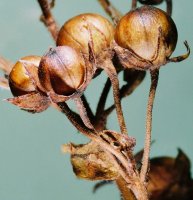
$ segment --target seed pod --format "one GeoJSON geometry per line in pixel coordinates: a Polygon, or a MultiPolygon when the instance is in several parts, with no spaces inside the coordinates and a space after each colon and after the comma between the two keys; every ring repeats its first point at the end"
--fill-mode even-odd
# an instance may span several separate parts
{"type": "Polygon", "coordinates": [[[77,49],[82,52],[88,54],[89,54],[88,43],[91,42],[93,46],[95,56],[100,54],[102,50],[109,48],[114,37],[114,28],[112,24],[105,18],[104,17],[97,14],[87,13],[86,14],[82,14],[74,17],[67,21],[62,27],[59,32],[57,40],[57,46],[69,45],[70,46],[77,49]]]}
{"type": "Polygon", "coordinates": [[[169,15],[168,15],[163,11],[157,8],[149,6],[144,6],[137,9],[131,11],[122,18],[119,23],[116,29],[115,34],[115,40],[119,46],[129,50],[133,54],[137,57],[137,60],[149,61],[150,63],[140,67],[143,69],[149,68],[151,64],[155,67],[159,67],[167,62],[167,60],[175,49],[177,41],[177,30],[175,24],[169,15]]]}
{"type": "Polygon", "coordinates": [[[31,67],[34,67],[34,70],[38,70],[38,68],[40,61],[41,57],[37,56],[27,56],[22,58],[18,61],[16,63],[13,67],[9,75],[9,84],[11,91],[14,96],[18,96],[30,93],[35,91],[36,90],[35,86],[33,82],[30,78],[23,63],[21,62],[24,61],[26,66],[27,64],[28,66],[28,62],[31,67]]]}
{"type": "MultiPolygon", "coordinates": [[[[87,74],[85,68],[85,63],[83,58],[80,53],[79,53],[74,49],[68,46],[59,46],[61,47],[52,48],[42,57],[38,71],[38,74],[40,82],[42,86],[45,90],[47,93],[57,95],[65,98],[69,97],[75,93],[82,91],[81,89],[87,77],[87,74]]],[[[60,101],[59,99],[58,102],[60,101]]]]}

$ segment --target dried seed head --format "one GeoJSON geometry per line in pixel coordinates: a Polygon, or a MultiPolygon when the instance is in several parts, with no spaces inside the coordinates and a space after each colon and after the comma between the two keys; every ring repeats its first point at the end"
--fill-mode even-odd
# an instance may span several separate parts
{"type": "Polygon", "coordinates": [[[150,5],[157,5],[163,2],[163,0],[138,0],[141,4],[150,5]]]}
{"type": "Polygon", "coordinates": [[[40,61],[41,57],[37,56],[27,56],[22,58],[18,61],[16,63],[13,67],[9,75],[9,84],[11,91],[14,96],[18,96],[30,93],[35,91],[36,89],[33,82],[29,76],[23,63],[21,62],[24,61],[26,66],[29,62],[30,67],[34,67],[34,70],[38,70],[38,68],[40,61]]]}
{"type": "Polygon", "coordinates": [[[38,75],[42,86],[45,90],[47,92],[51,92],[51,91],[59,95],[62,95],[67,96],[72,94],[78,90],[80,88],[84,81],[86,73],[85,72],[85,64],[82,56],[77,51],[70,47],[66,46],[58,46],[60,47],[52,48],[42,57],[38,71],[38,75]]]}
{"type": "Polygon", "coordinates": [[[168,15],[163,11],[157,8],[149,6],[144,6],[137,9],[131,11],[124,16],[120,21],[116,29],[115,34],[115,40],[118,45],[133,52],[140,58],[147,60],[152,62],[154,66],[160,66],[166,63],[166,59],[171,55],[174,50],[176,46],[177,40],[177,30],[175,24],[169,15],[168,15]]]}
{"type": "Polygon", "coordinates": [[[97,14],[85,13],[87,14],[82,14],[74,17],[69,20],[64,24],[59,32],[57,42],[57,46],[69,45],[70,46],[77,49],[82,52],[87,54],[89,53],[88,44],[89,43],[91,43],[94,49],[94,51],[95,55],[96,55],[100,54],[102,50],[109,48],[113,40],[114,34],[114,28],[112,24],[105,18],[97,14]]]}

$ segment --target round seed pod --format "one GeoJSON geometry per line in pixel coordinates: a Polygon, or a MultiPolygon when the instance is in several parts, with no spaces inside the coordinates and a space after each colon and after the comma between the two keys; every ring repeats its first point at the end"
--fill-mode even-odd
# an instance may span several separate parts
{"type": "Polygon", "coordinates": [[[18,61],[16,63],[13,67],[9,75],[9,84],[11,91],[14,96],[18,96],[30,93],[35,91],[36,89],[36,88],[33,82],[29,76],[26,70],[25,66],[29,63],[30,66],[36,68],[33,70],[38,70],[38,68],[40,61],[41,57],[32,55],[33,56],[27,56],[22,58],[18,61]],[[23,60],[25,63],[25,65],[22,62],[23,60]]]}
{"type": "Polygon", "coordinates": [[[67,21],[62,27],[59,32],[56,44],[59,46],[67,45],[77,49],[82,52],[88,54],[89,54],[88,42],[89,44],[90,42],[94,50],[94,55],[98,55],[102,52],[101,51],[110,47],[112,42],[114,38],[114,28],[112,24],[105,18],[104,17],[97,14],[90,13],[86,13],[74,17],[67,21]]]}
{"type": "Polygon", "coordinates": [[[51,92],[57,95],[68,96],[69,96],[76,92],[82,89],[80,89],[84,82],[86,78],[86,76],[85,65],[84,60],[80,53],[78,52],[74,49],[68,46],[58,46],[60,47],[52,48],[42,57],[38,71],[38,76],[41,84],[43,88],[47,93],[51,92]]]}
{"type": "Polygon", "coordinates": [[[152,62],[154,66],[160,66],[165,64],[167,57],[168,59],[176,47],[177,39],[177,31],[175,23],[169,15],[163,11],[157,8],[150,6],[143,6],[129,12],[122,18],[117,26],[115,33],[115,40],[119,46],[129,50],[136,54],[138,58],[141,58],[152,62]]]}

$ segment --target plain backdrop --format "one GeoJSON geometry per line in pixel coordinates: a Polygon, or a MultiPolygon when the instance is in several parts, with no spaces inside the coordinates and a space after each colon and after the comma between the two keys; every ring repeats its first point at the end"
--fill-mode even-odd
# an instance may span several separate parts
{"type": "MultiPolygon", "coordinates": [[[[44,112],[39,114],[30,114],[20,110],[16,107],[2,100],[12,96],[9,91],[1,90],[0,93],[0,200],[65,200],[69,199],[74,200],[103,200],[108,199],[115,200],[119,199],[119,193],[114,185],[106,186],[102,188],[93,196],[92,189],[95,182],[91,182],[77,179],[74,175],[70,164],[69,155],[62,154],[60,148],[61,144],[70,142],[79,143],[84,143],[88,140],[75,130],[64,115],[51,108],[44,112]]],[[[180,148],[193,160],[193,58],[191,54],[189,58],[184,62],[173,64],[169,64],[160,70],[160,76],[153,114],[153,138],[156,142],[152,146],[151,157],[165,155],[176,156],[177,152],[177,148],[180,148]]],[[[54,46],[52,39],[43,24],[39,21],[40,11],[36,0],[20,0],[14,1],[0,0],[0,54],[13,62],[24,56],[35,54],[36,55],[43,55],[49,47],[54,46]]],[[[137,139],[136,151],[140,150],[143,146],[143,142],[145,130],[145,116],[147,100],[150,82],[150,78],[148,74],[145,79],[138,89],[130,96],[122,101],[129,133],[137,139]]],[[[182,41],[187,40],[191,48],[193,45],[193,1],[189,0],[179,0],[174,2],[173,11],[173,18],[178,29],[179,37],[177,47],[172,56],[181,55],[186,51],[182,41]]],[[[99,5],[96,0],[56,0],[56,5],[53,12],[59,24],[62,25],[66,20],[75,15],[86,12],[94,12],[106,16],[103,10],[99,5]]],[[[103,85],[107,76],[103,74],[92,82],[86,90],[86,94],[93,109],[95,108],[103,85]]],[[[127,0],[114,0],[113,3],[124,13],[128,12],[131,2],[127,0]]],[[[117,122],[115,112],[109,117],[108,126],[111,129],[118,130],[117,122]]],[[[112,94],[108,100],[108,104],[113,103],[112,94]]],[[[165,9],[165,3],[163,3],[160,8],[165,9]]],[[[123,77],[120,73],[120,81],[123,77]]]]}

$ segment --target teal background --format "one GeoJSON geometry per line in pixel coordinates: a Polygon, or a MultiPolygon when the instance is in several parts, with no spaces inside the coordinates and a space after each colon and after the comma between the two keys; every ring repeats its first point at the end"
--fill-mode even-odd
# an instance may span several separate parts
{"type": "MultiPolygon", "coordinates": [[[[119,199],[119,194],[115,186],[111,185],[105,187],[101,189],[94,195],[92,193],[93,182],[77,180],[72,171],[69,159],[69,155],[62,154],[60,148],[61,144],[70,142],[79,143],[88,141],[73,128],[64,115],[51,108],[40,114],[30,114],[20,110],[16,107],[4,101],[0,101],[0,200],[59,200],[63,199],[94,200],[103,200],[108,199],[115,200],[119,199]]],[[[151,156],[156,156],[165,155],[176,156],[178,147],[182,148],[193,161],[193,62],[193,58],[191,54],[189,58],[184,62],[173,64],[169,64],[161,69],[153,116],[153,138],[156,142],[152,147],[151,156]]],[[[39,22],[40,10],[36,1],[30,0],[20,0],[14,1],[0,0],[0,54],[14,62],[20,58],[31,54],[42,55],[50,46],[54,46],[52,39],[43,24],[39,22]]],[[[145,128],[145,116],[147,100],[150,82],[149,74],[138,89],[130,96],[123,100],[123,104],[126,121],[130,134],[137,138],[136,152],[143,147],[143,143],[145,128]]],[[[187,40],[191,48],[193,48],[193,1],[189,0],[174,1],[173,18],[177,25],[179,36],[177,47],[172,56],[176,56],[185,53],[185,48],[182,41],[187,40]]],[[[69,18],[80,13],[87,12],[96,12],[106,16],[103,10],[98,4],[96,0],[72,0],[68,1],[62,0],[56,0],[56,6],[53,11],[57,21],[61,24],[69,18]]],[[[85,92],[91,105],[95,109],[106,76],[104,74],[95,79],[85,92]]],[[[128,11],[130,7],[130,2],[123,0],[114,0],[113,3],[124,13],[128,11]]],[[[109,117],[108,128],[118,130],[115,113],[109,117]]],[[[12,96],[9,91],[1,90],[0,95],[1,100],[12,96]]],[[[111,97],[108,102],[108,105],[113,101],[111,97]]],[[[160,7],[165,9],[164,2],[160,7]]]]}

